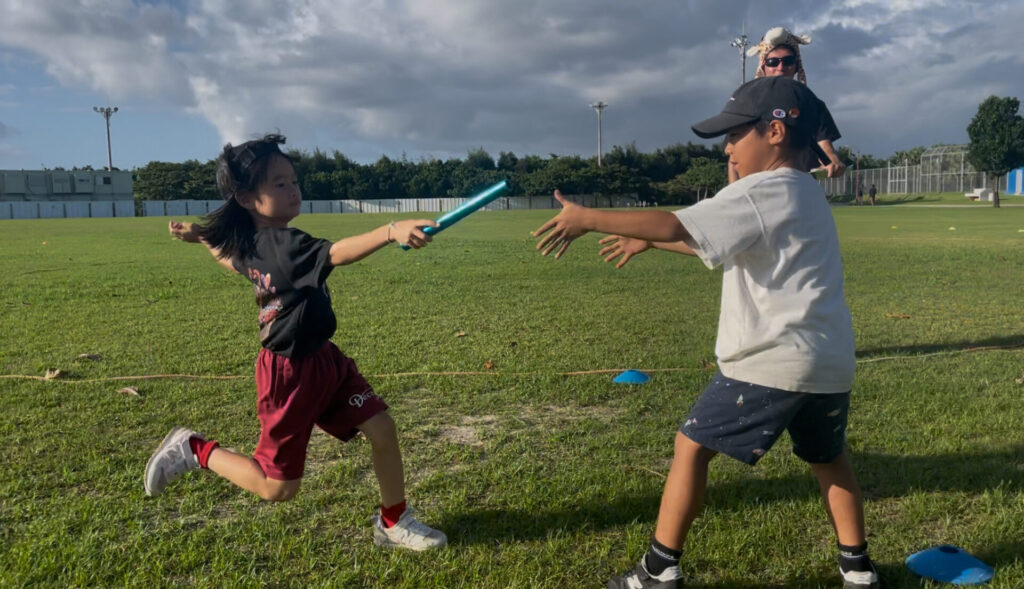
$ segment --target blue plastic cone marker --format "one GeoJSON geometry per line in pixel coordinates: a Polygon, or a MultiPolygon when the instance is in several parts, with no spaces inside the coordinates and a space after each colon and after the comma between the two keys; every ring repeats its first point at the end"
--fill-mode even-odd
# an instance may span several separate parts
{"type": "Polygon", "coordinates": [[[959,548],[951,545],[942,545],[918,552],[908,557],[906,563],[909,569],[920,576],[937,581],[961,585],[968,585],[985,583],[993,579],[994,571],[992,567],[959,548]]]}
{"type": "Polygon", "coordinates": [[[647,382],[650,380],[650,376],[642,372],[635,370],[627,370],[624,371],[614,378],[613,382],[617,383],[632,384],[642,384],[647,382]]]}

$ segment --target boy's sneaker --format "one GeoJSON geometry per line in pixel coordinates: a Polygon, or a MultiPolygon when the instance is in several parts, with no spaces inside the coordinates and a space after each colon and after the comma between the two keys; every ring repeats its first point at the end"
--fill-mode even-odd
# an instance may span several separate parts
{"type": "Polygon", "coordinates": [[[841,566],[840,571],[844,585],[844,589],[879,589],[880,585],[879,576],[874,564],[869,558],[865,557],[867,560],[867,570],[860,571],[854,570],[843,571],[841,566]]]}
{"type": "Polygon", "coordinates": [[[412,508],[406,508],[396,523],[389,528],[385,528],[379,514],[372,516],[371,520],[374,526],[374,543],[379,546],[392,547],[401,547],[416,551],[424,551],[442,547],[446,545],[447,539],[445,534],[418,521],[414,516],[412,508]]]}
{"type": "Polygon", "coordinates": [[[655,576],[648,572],[645,563],[646,558],[642,557],[634,570],[624,575],[611,579],[607,584],[607,589],[675,589],[683,587],[678,566],[667,567],[660,575],[655,576]]]}
{"type": "Polygon", "coordinates": [[[159,495],[168,484],[186,472],[200,468],[198,460],[190,446],[190,438],[198,434],[185,428],[175,427],[169,432],[149,459],[146,466],[144,483],[147,495],[152,496],[159,495]]]}

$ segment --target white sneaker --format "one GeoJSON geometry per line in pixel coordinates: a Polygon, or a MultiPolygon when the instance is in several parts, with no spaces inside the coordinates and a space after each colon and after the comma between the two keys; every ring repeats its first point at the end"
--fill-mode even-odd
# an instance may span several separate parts
{"type": "Polygon", "coordinates": [[[668,567],[659,576],[652,575],[647,569],[645,562],[645,557],[641,557],[640,561],[636,566],[634,570],[608,581],[606,588],[611,589],[677,589],[683,587],[679,566],[668,567]]]}
{"type": "Polygon", "coordinates": [[[880,582],[876,567],[872,561],[868,559],[867,566],[868,570],[862,571],[844,571],[840,567],[840,573],[843,580],[843,585],[844,589],[878,589],[880,586],[880,582]]]}
{"type": "Polygon", "coordinates": [[[186,472],[200,468],[198,459],[192,451],[188,440],[197,433],[185,428],[175,427],[169,432],[149,459],[146,466],[144,484],[147,495],[152,496],[159,495],[168,484],[186,472]]]}
{"type": "Polygon", "coordinates": [[[413,515],[413,510],[407,507],[397,522],[389,528],[383,527],[382,518],[378,515],[374,515],[371,519],[374,525],[374,543],[379,546],[406,548],[415,551],[424,551],[442,547],[446,545],[447,539],[445,534],[418,521],[413,515]]]}

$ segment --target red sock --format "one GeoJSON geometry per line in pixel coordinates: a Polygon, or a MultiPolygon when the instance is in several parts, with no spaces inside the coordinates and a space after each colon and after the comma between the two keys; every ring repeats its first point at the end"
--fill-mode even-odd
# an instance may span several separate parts
{"type": "Polygon", "coordinates": [[[390,507],[381,506],[381,517],[385,528],[390,528],[398,521],[406,509],[406,501],[399,502],[400,503],[390,507]]]}
{"type": "Polygon", "coordinates": [[[217,441],[205,440],[195,436],[191,436],[189,441],[190,447],[192,451],[197,457],[200,467],[205,469],[208,468],[208,459],[213,450],[219,445],[217,441]]]}

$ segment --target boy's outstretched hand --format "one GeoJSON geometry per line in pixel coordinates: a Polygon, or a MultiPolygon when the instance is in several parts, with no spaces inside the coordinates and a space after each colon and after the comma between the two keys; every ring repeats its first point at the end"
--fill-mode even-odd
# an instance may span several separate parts
{"type": "Polygon", "coordinates": [[[632,257],[649,249],[653,245],[650,241],[634,238],[615,235],[610,235],[600,240],[599,244],[608,244],[598,253],[605,257],[605,261],[610,262],[622,255],[615,268],[622,268],[632,257]]]}
{"type": "Polygon", "coordinates": [[[540,237],[546,233],[549,233],[538,242],[536,249],[542,250],[542,255],[547,255],[557,249],[556,258],[560,258],[573,240],[587,233],[589,229],[586,225],[587,216],[589,209],[566,200],[559,190],[554,190],[554,196],[562,206],[561,212],[532,233],[534,237],[540,237]]]}
{"type": "Polygon", "coordinates": [[[180,222],[171,220],[168,227],[171,236],[186,242],[195,243],[200,243],[200,237],[196,229],[195,223],[187,222],[180,222]]]}

